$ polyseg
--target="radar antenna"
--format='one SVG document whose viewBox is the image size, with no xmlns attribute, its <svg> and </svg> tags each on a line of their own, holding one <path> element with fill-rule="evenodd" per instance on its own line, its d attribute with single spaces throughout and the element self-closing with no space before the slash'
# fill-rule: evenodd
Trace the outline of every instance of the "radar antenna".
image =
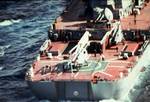
<svg viewBox="0 0 150 102">
<path fill-rule="evenodd" d="M 96 22 L 100 21 L 104 18 L 108 20 L 109 22 L 113 20 L 113 15 L 112 11 L 108 8 L 102 9 L 104 8 L 97 7 L 93 9 L 95 10 L 94 11 L 98 14 L 98 16 L 95 21 Z"/>
</svg>

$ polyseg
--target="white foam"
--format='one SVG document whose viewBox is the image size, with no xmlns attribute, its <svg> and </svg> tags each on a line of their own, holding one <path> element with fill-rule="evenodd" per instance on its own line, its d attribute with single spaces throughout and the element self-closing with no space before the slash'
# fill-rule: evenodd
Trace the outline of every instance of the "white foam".
<svg viewBox="0 0 150 102">
<path fill-rule="evenodd" d="M 134 67 L 132 72 L 128 75 L 128 78 L 123 82 L 126 82 L 121 85 L 122 86 L 122 90 L 119 91 L 121 91 L 120 95 L 120 99 L 123 100 L 130 100 L 128 95 L 129 95 L 130 90 L 134 89 L 133 88 L 137 83 L 139 77 L 142 73 L 140 71 L 142 67 L 148 67 L 148 65 L 150 65 L 149 61 L 150 63 L 150 58 L 146 56 L 149 56 L 150 54 L 150 45 L 149 45 L 143 55 L 139 60 L 135 67 Z M 126 84 L 127 83 L 129 84 Z"/>
<path fill-rule="evenodd" d="M 98 102 L 122 102 L 124 101 L 120 101 L 112 99 L 107 99 L 109 100 L 104 100 Z"/>
<path fill-rule="evenodd" d="M 6 45 L 4 46 L 0 46 L 0 57 L 4 56 L 5 52 L 6 49 L 10 47 L 10 45 Z"/>
<path fill-rule="evenodd" d="M 140 59 L 137 64 L 133 69 L 135 70 L 133 71 L 129 74 L 129 77 L 125 80 L 124 81 L 126 82 L 121 85 L 123 87 L 119 87 L 121 88 L 120 92 L 121 90 L 120 96 L 118 100 L 111 99 L 99 101 L 100 102 L 130 102 L 132 101 L 129 96 L 130 90 L 133 90 L 133 87 L 138 84 L 140 84 L 139 82 L 139 78 L 138 78 L 142 73 L 141 74 L 140 70 L 142 67 L 148 67 L 150 65 L 149 61 L 150 63 L 150 58 L 146 56 L 149 56 L 150 54 L 150 45 L 149 45 L 143 55 Z M 142 81 L 141 79 L 140 81 Z M 129 84 L 126 84 L 127 83 Z"/>
<path fill-rule="evenodd" d="M 21 20 L 22 19 L 12 20 L 14 19 L 10 20 L 14 23 L 19 23 Z"/>
<path fill-rule="evenodd" d="M 0 26 L 7 26 L 11 25 L 15 23 L 18 23 L 22 20 L 20 19 L 16 20 L 10 19 L 12 20 L 5 20 L 1 22 L 0 21 Z"/>
<path fill-rule="evenodd" d="M 5 45 L 4 48 L 5 49 L 9 48 L 11 45 Z"/>
<path fill-rule="evenodd" d="M 0 66 L 0 71 L 4 69 L 4 67 Z"/>
<path fill-rule="evenodd" d="M 4 51 L 4 47 L 0 46 L 0 57 L 4 56 L 5 52 Z"/>
</svg>

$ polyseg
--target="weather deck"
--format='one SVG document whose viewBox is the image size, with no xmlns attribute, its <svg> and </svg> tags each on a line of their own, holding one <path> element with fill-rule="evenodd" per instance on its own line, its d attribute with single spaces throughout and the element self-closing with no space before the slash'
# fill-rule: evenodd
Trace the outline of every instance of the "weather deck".
<svg viewBox="0 0 150 102">
<path fill-rule="evenodd" d="M 86 28 L 92 28 L 92 30 L 101 29 L 107 29 L 107 27 L 102 24 L 100 26 L 100 23 L 96 23 L 92 22 L 94 23 L 90 22 L 92 23 L 87 22 L 86 17 L 85 19 L 84 14 L 85 8 L 86 10 L 85 3 L 81 0 L 73 0 L 71 4 L 67 7 L 66 8 L 62 14 L 57 18 L 55 23 L 54 23 L 56 31 L 57 30 L 86 30 Z"/>
<path fill-rule="evenodd" d="M 88 62 L 88 64 L 84 66 L 78 68 L 78 70 L 72 72 L 71 69 L 64 71 L 64 68 L 70 60 L 69 57 L 70 56 L 68 52 L 77 44 L 70 45 L 69 41 L 67 42 L 61 42 L 57 41 L 59 42 L 52 42 L 52 46 L 48 46 L 47 52 L 58 52 L 58 56 L 52 56 L 52 58 L 50 58 L 46 55 L 41 56 L 40 60 L 36 60 L 33 64 L 33 69 L 34 77 L 32 77 L 32 80 L 36 81 L 43 80 L 52 80 L 56 81 L 65 80 L 65 81 L 70 80 L 76 80 L 89 81 L 93 80 L 96 76 L 96 78 L 100 78 L 103 80 L 108 80 L 112 81 L 117 80 L 128 75 L 132 69 L 134 65 L 137 60 L 138 56 L 135 56 L 135 54 L 142 42 L 138 41 L 125 41 L 109 48 L 106 48 L 103 52 L 103 54 L 97 53 L 88 53 L 89 58 L 87 62 Z M 68 29 L 71 30 L 75 30 L 86 27 L 93 26 L 100 30 L 111 30 L 107 28 L 106 27 L 105 29 L 106 25 L 95 24 L 91 23 L 88 24 L 83 18 L 81 20 L 79 14 L 82 12 L 79 7 L 83 5 L 81 1 L 78 2 L 78 0 L 74 0 L 73 4 L 69 7 L 64 12 L 61 16 L 56 19 L 55 26 L 55 30 L 60 30 L 60 29 L 64 30 Z M 123 30 L 148 30 L 150 27 L 150 4 L 149 2 L 145 8 L 141 10 L 141 14 L 136 16 L 136 20 L 133 15 L 131 15 L 121 20 L 121 25 Z M 123 52 L 126 56 L 126 53 L 131 53 L 131 55 L 126 59 L 120 58 L 120 54 Z M 73 7 L 77 5 L 76 9 Z M 57 66 L 59 65 L 60 67 Z"/>
<path fill-rule="evenodd" d="M 86 80 L 90 81 L 95 73 L 99 72 L 99 76 L 101 76 L 101 78 L 111 80 L 116 80 L 120 78 L 120 73 L 123 72 L 124 76 L 128 73 L 128 69 L 131 69 L 133 66 L 137 58 L 136 56 L 132 56 L 127 59 L 128 60 L 123 60 L 119 58 L 119 54 L 120 54 L 122 50 L 125 45 L 121 43 L 108 49 L 104 52 L 105 59 L 106 60 L 102 61 L 102 54 L 101 56 L 98 52 L 95 56 L 95 54 L 89 54 L 90 57 L 88 61 L 88 65 L 87 65 L 80 67 L 78 71 L 76 71 L 73 73 L 69 70 L 66 72 L 64 72 L 62 68 L 64 67 L 63 65 L 56 70 L 58 71 L 54 70 L 56 69 L 56 65 L 59 64 L 63 63 L 66 64 L 70 60 L 68 59 L 64 59 L 64 56 L 70 56 L 67 54 L 63 54 L 61 56 L 50 59 L 46 56 L 42 56 L 41 59 L 42 60 L 36 61 L 34 63 L 34 76 L 32 80 L 56 80 L 54 81 L 63 80 Z M 56 48 L 49 49 L 49 51 L 54 50 L 58 50 L 58 49 L 63 53 L 63 52 L 67 47 L 68 43 L 64 43 L 60 44 L 60 42 L 55 42 L 54 44 Z M 137 46 L 141 43 L 133 42 L 125 42 L 128 46 L 126 50 L 128 50 L 132 49 L 137 50 Z M 44 74 L 42 74 L 44 69 L 44 71 L 45 71 Z M 45 69 L 43 68 L 47 67 L 48 69 Z M 60 50 L 62 47 L 62 51 Z M 49 70 L 49 68 L 48 67 L 51 66 Z M 111 76 L 111 78 L 109 77 L 107 76 Z M 117 47 L 118 49 L 115 48 Z"/>
<path fill-rule="evenodd" d="M 83 12 L 85 8 L 83 7 L 83 3 L 80 1 L 79 3 L 78 0 L 75 0 L 70 7 L 66 8 L 66 10 L 56 19 L 55 28 L 56 29 L 73 30 L 79 30 L 83 29 L 84 30 L 89 27 L 95 29 L 102 29 L 99 25 L 100 24 L 92 23 L 87 23 L 87 22 L 84 17 L 80 16 Z M 145 7 L 141 10 L 139 15 L 136 15 L 136 17 L 133 15 L 131 15 L 122 19 L 121 18 L 121 22 L 122 30 L 146 30 L 150 29 L 150 12 L 149 14 L 150 8 L 150 2 L 148 3 L 147 3 L 146 7 Z M 106 26 L 103 25 L 104 28 L 103 29 L 106 29 Z M 77 6 L 74 6 L 75 5 Z"/>
<path fill-rule="evenodd" d="M 122 29 L 125 30 L 149 30 L 150 28 L 150 3 L 148 3 L 146 7 L 143 8 L 140 12 L 140 14 L 135 17 L 133 16 L 135 15 L 132 15 L 122 19 L 121 21 Z"/>
</svg>

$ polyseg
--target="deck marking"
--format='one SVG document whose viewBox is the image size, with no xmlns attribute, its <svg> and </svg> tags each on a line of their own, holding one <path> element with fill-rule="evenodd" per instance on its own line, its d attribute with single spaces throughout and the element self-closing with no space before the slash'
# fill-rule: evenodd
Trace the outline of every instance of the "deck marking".
<svg viewBox="0 0 150 102">
<path fill-rule="evenodd" d="M 117 67 L 122 68 L 126 68 L 126 66 L 113 66 L 109 65 L 108 67 Z"/>
<path fill-rule="evenodd" d="M 75 79 L 79 74 L 79 72 L 77 72 L 74 76 Z"/>
<path fill-rule="evenodd" d="M 119 57 L 115 57 L 107 60 L 105 61 L 111 61 L 119 59 L 117 58 Z"/>
<path fill-rule="evenodd" d="M 64 72 L 60 72 L 57 76 L 61 76 L 63 73 Z"/>
<path fill-rule="evenodd" d="M 105 72 L 99 71 L 101 73 L 109 76 L 111 77 L 114 76 Z"/>
<path fill-rule="evenodd" d="M 130 64 L 134 62 L 124 61 L 107 61 L 105 62 L 112 63 L 129 63 Z"/>
<path fill-rule="evenodd" d="M 133 52 L 134 54 L 139 45 L 137 44 L 132 53 L 132 55 L 134 55 Z"/>
</svg>

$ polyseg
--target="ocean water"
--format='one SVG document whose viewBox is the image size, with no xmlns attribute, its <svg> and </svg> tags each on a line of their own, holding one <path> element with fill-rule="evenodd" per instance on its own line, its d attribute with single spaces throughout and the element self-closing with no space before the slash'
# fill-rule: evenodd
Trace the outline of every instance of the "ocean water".
<svg viewBox="0 0 150 102">
<path fill-rule="evenodd" d="M 66 1 L 64 0 L 0 0 L 0 102 L 38 102 L 38 100 L 30 91 L 25 81 L 24 80 L 24 74 L 26 70 L 32 62 L 36 56 L 39 48 L 44 41 L 47 37 L 47 32 L 50 25 L 54 20 L 62 11 L 63 10 L 66 3 Z"/>
<path fill-rule="evenodd" d="M 33 94 L 28 87 L 28 86 L 24 79 L 24 75 L 26 70 L 35 58 L 38 52 L 38 50 L 41 45 L 47 37 L 47 32 L 50 25 L 59 14 L 61 13 L 65 6 L 67 0 L 30 0 L 32 1 L 26 0 L 1 0 L 0 3 L 0 102 L 42 102 L 36 98 Z M 146 65 L 147 70 L 141 73 L 141 74 L 135 83 L 134 87 L 131 90 L 126 97 L 126 102 L 150 102 L 150 69 L 149 71 L 150 66 Z M 116 102 L 116 100 L 111 99 L 109 100 L 104 100 L 101 102 Z M 46 101 L 41 101 L 44 102 L 48 102 Z"/>
</svg>

